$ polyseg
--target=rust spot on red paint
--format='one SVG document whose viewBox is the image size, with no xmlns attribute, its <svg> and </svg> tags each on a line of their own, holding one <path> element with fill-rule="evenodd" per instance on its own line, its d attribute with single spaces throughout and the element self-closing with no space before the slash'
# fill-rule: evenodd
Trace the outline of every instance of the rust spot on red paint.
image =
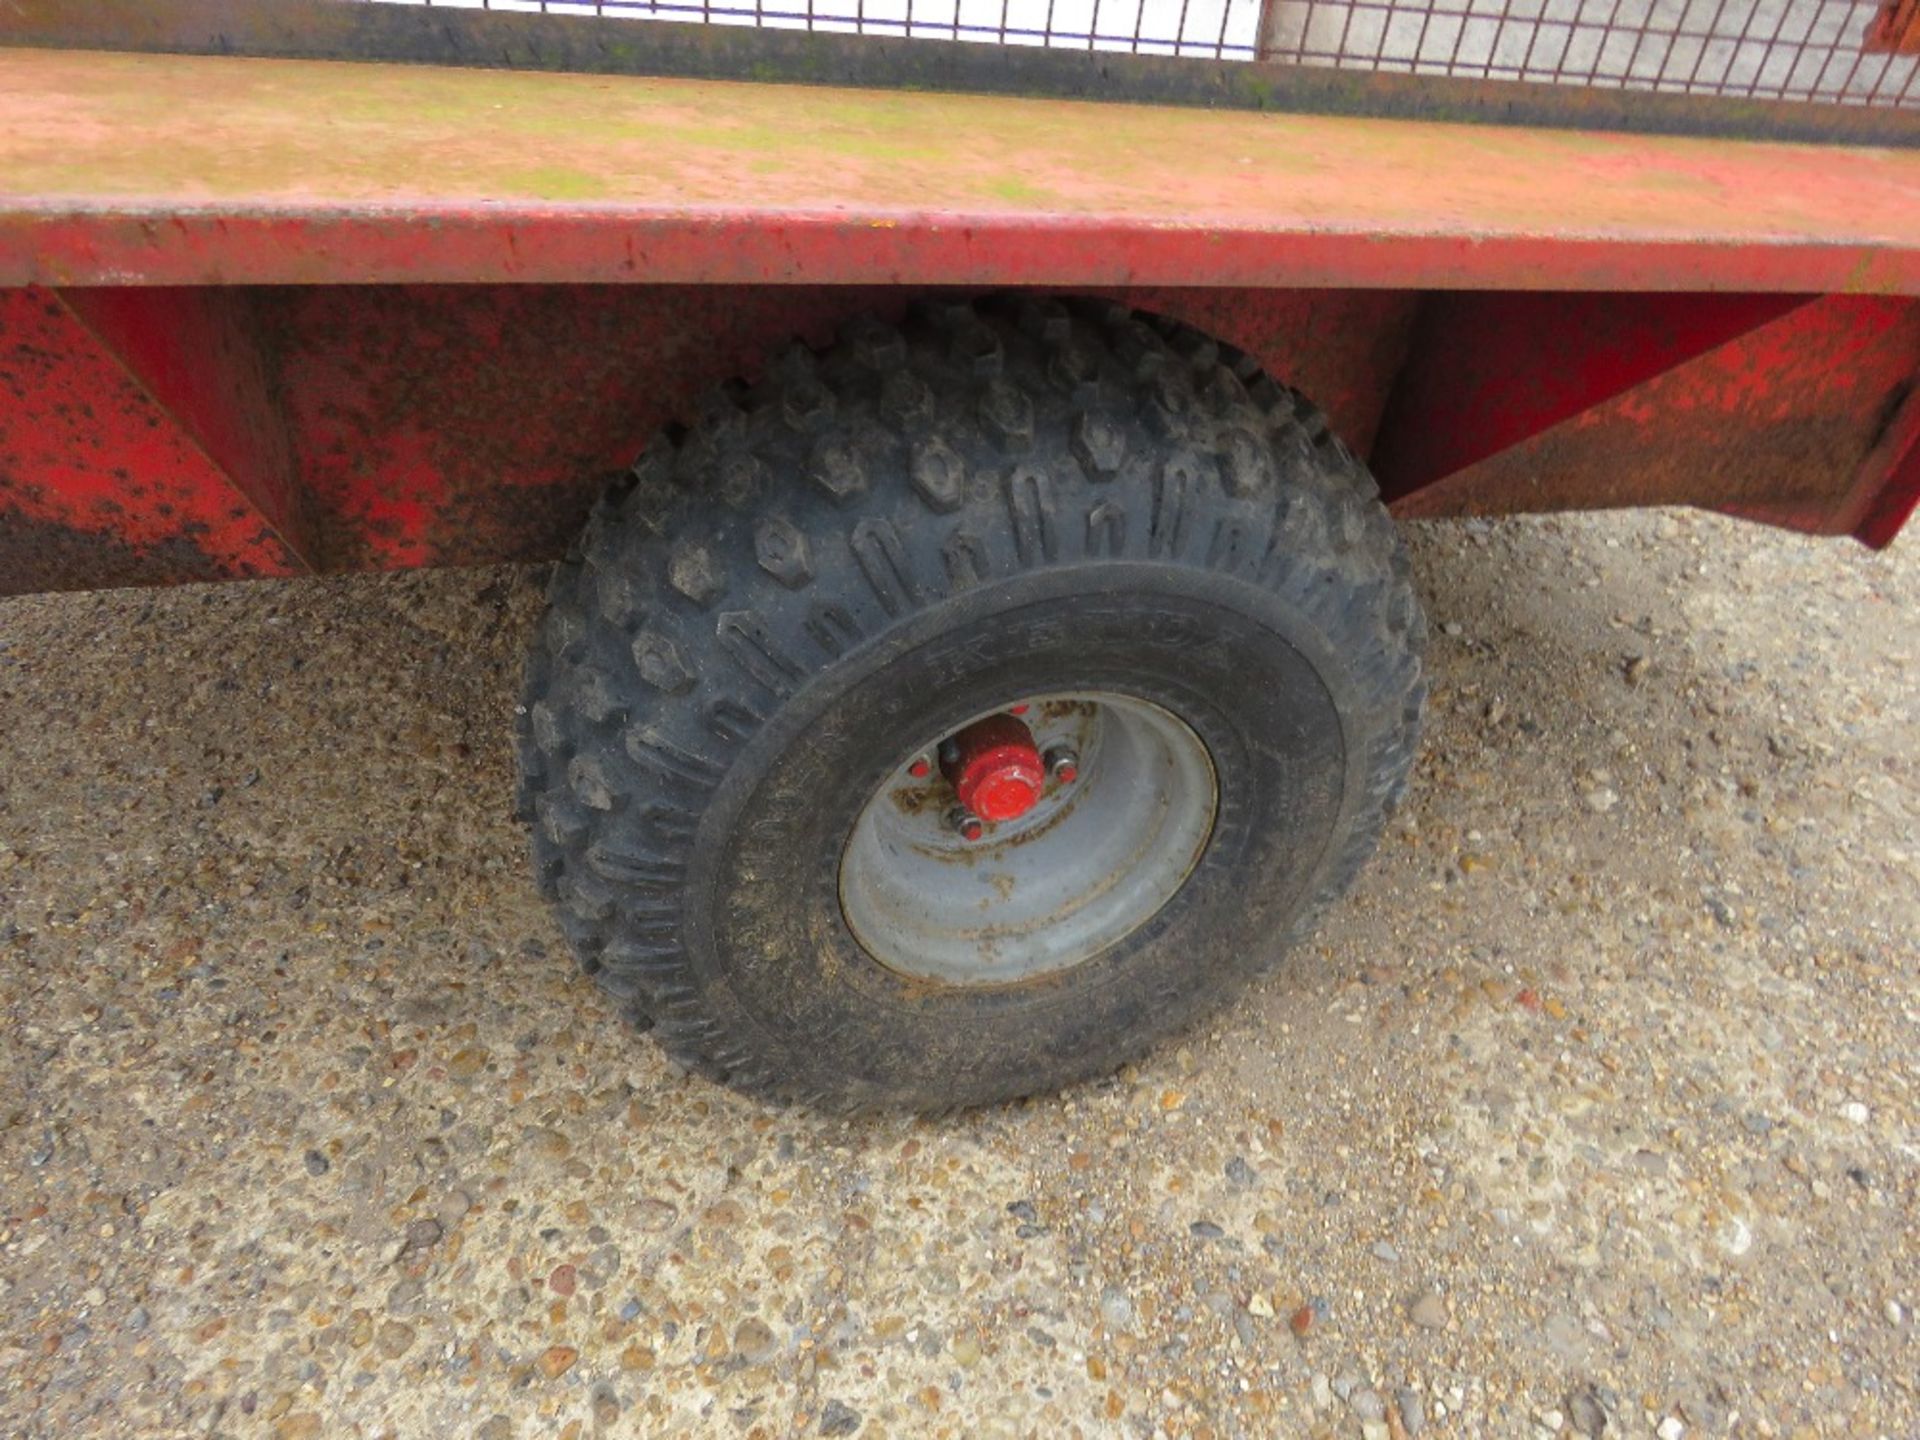
<svg viewBox="0 0 1920 1440">
<path fill-rule="evenodd" d="M 300 573 L 304 568 L 263 517 L 89 328 L 55 296 L 35 290 L 0 290 L 0 385 L 10 400 L 0 407 L 0 592 Z"/>
<path fill-rule="evenodd" d="M 342 570 L 553 558 L 572 539 L 600 485 L 666 423 L 687 420 L 722 381 L 756 375 L 770 350 L 798 335 L 818 345 L 855 313 L 898 314 L 913 290 L 880 287 L 446 286 L 142 292 L 78 296 L 93 325 L 45 291 L 0 291 L 0 471 L 0 569 L 10 590 L 293 573 L 303 565 L 252 493 L 289 518 L 314 569 Z M 1141 289 L 1109 293 L 1237 344 L 1329 412 L 1343 438 L 1363 447 L 1399 375 L 1382 461 L 1405 514 L 1456 514 L 1677 502 L 1711 505 L 1803 528 L 1855 530 L 1875 544 L 1889 540 L 1920 492 L 1920 418 L 1903 398 L 1920 362 L 1920 309 L 1901 299 L 1463 295 L 1430 299 L 1405 372 L 1399 370 L 1417 297 L 1401 292 Z M 192 368 L 217 350 L 223 386 Z M 1421 464 L 1434 479 L 1407 490 Z"/>
<path fill-rule="evenodd" d="M 902 292 L 811 287 L 324 287 L 264 293 L 259 308 L 268 346 L 279 358 L 278 382 L 302 473 L 321 568 L 356 569 L 552 558 L 564 551 L 608 475 L 626 467 L 661 426 L 691 418 L 704 396 L 729 379 L 755 375 L 769 350 L 798 336 L 825 343 L 840 319 L 855 313 L 898 313 L 908 297 Z"/>
</svg>

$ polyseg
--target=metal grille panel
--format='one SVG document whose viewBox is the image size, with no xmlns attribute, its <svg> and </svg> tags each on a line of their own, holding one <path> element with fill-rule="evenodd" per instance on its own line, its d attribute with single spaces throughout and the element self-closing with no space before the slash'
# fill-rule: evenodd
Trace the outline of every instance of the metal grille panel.
<svg viewBox="0 0 1920 1440">
<path fill-rule="evenodd" d="M 698 23 L 1066 48 L 1211 59 L 1250 60 L 1257 58 L 1262 0 L 760 0 L 579 0 L 374 0 L 378 3 L 424 4 L 435 7 L 642 18 Z"/>
<path fill-rule="evenodd" d="M 1874 0 L 1440 0 L 1427 5 L 1384 0 L 1289 0 L 1276 6 L 1264 49 L 1266 58 L 1384 70 L 1770 99 L 1906 104 L 1914 88 L 1915 58 L 1867 51 L 1866 41 L 1883 7 Z"/>
<path fill-rule="evenodd" d="M 1780 100 L 1812 100 L 1859 105 L 1920 106 L 1919 58 L 1891 51 L 1920 46 L 1920 14 L 1911 0 L 951 0 L 363 0 L 357 2 L 582 15 L 1066 48 L 1223 60 L 1267 60 L 1342 68 Z"/>
</svg>

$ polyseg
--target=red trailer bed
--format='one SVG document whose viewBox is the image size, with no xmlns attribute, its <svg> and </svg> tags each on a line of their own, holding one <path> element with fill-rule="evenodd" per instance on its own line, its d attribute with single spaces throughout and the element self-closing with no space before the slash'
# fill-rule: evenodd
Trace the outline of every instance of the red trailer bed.
<svg viewBox="0 0 1920 1440">
<path fill-rule="evenodd" d="M 529 74 L 279 61 L 21 51 L 1 53 L 0 283 L 71 285 L 517 282 L 1236 286 L 1910 293 L 1920 292 L 1920 152 L 1174 107 L 646 78 Z"/>
</svg>

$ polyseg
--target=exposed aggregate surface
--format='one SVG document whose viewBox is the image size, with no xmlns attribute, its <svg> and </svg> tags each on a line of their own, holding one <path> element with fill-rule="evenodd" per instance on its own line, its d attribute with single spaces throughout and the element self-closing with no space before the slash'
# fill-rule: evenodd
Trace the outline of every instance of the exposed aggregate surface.
<svg viewBox="0 0 1920 1440">
<path fill-rule="evenodd" d="M 0 1433 L 25 1437 L 1048 1436 L 1920 1435 L 1920 624 L 1920 549 L 1798 539 L 1684 511 L 1412 527 L 1417 577 L 1434 626 L 1430 730 L 1410 801 L 1357 890 L 1313 943 L 1206 1030 L 1073 1094 L 942 1120 L 840 1120 L 759 1105 L 676 1072 L 576 973 L 531 882 L 510 805 L 509 728 L 541 575 L 505 569 L 0 601 Z"/>
</svg>

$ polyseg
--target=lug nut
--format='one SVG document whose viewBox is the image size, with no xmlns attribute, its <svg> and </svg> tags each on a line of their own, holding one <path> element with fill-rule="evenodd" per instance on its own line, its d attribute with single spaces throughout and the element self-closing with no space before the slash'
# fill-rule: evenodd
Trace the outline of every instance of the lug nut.
<svg viewBox="0 0 1920 1440">
<path fill-rule="evenodd" d="M 948 813 L 948 821 L 951 827 L 966 840 L 973 841 L 980 839 L 984 833 L 984 823 L 980 818 L 964 808 L 956 806 Z"/>
<path fill-rule="evenodd" d="M 1065 747 L 1055 747 L 1047 751 L 1044 758 L 1049 774 L 1058 782 L 1064 784 L 1071 783 L 1077 778 L 1078 768 L 1078 756 L 1072 749 Z"/>
<path fill-rule="evenodd" d="M 930 775 L 932 767 L 930 760 L 924 756 L 914 758 L 908 767 L 908 773 L 914 778 L 918 779 L 925 778 Z"/>
</svg>

